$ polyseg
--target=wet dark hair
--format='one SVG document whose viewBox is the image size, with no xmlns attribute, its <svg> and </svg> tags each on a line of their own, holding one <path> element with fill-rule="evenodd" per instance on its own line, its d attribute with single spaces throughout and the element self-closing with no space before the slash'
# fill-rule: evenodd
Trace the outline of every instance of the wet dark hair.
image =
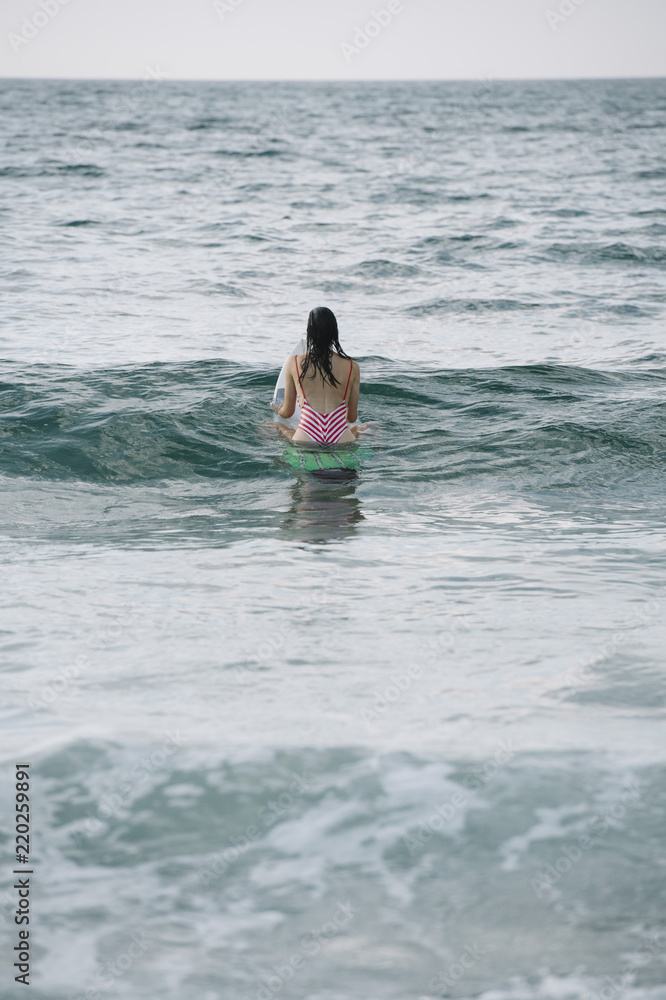
<svg viewBox="0 0 666 1000">
<path fill-rule="evenodd" d="M 301 379 L 305 377 L 311 366 L 313 370 L 312 377 L 319 373 L 324 381 L 334 386 L 339 384 L 333 373 L 331 363 L 331 354 L 333 350 L 344 358 L 349 358 L 339 345 L 337 321 L 332 311 L 326 307 L 321 306 L 313 309 L 308 316 L 306 354 L 301 373 Z"/>
</svg>

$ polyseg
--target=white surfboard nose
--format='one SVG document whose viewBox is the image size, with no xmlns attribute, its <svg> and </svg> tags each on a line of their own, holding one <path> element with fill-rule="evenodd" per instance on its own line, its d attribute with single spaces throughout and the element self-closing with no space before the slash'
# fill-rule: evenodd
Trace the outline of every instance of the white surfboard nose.
<svg viewBox="0 0 666 1000">
<path fill-rule="evenodd" d="M 305 353 L 305 340 L 301 338 L 290 353 L 284 363 L 278 377 L 274 391 L 273 402 L 280 406 L 284 403 L 286 379 L 286 369 L 289 359 L 294 356 Z M 297 427 L 300 420 L 300 407 L 297 401 L 295 412 L 290 418 L 281 418 L 276 414 L 274 414 L 274 419 L 294 429 Z"/>
</svg>

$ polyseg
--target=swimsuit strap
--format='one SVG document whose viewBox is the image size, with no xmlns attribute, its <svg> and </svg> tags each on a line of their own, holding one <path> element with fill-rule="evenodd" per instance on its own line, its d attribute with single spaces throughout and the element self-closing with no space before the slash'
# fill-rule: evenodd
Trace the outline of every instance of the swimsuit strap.
<svg viewBox="0 0 666 1000">
<path fill-rule="evenodd" d="M 350 370 L 343 400 L 346 400 L 346 397 L 352 372 L 353 366 L 353 361 L 354 360 L 350 359 Z"/>
<path fill-rule="evenodd" d="M 299 371 L 299 366 L 298 355 L 295 355 L 295 365 L 299 384 L 303 397 L 304 401 L 307 401 L 305 395 L 302 384 Z M 347 383 L 343 399 L 343 401 L 346 400 L 347 393 L 353 369 L 353 361 L 354 360 L 350 359 L 350 369 Z"/>
</svg>

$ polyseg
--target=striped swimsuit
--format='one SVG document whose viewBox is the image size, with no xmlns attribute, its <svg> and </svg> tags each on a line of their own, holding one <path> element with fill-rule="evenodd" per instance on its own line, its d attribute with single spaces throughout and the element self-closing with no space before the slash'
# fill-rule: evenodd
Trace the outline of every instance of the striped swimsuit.
<svg viewBox="0 0 666 1000">
<path fill-rule="evenodd" d="M 302 385 L 299 370 L 298 356 L 295 360 L 298 381 L 303 397 L 303 401 L 298 429 L 302 430 L 315 442 L 319 444 L 336 444 L 340 439 L 348 427 L 346 398 L 353 367 L 353 362 L 350 358 L 350 370 L 343 400 L 337 408 L 327 414 L 323 414 L 313 409 L 307 401 Z"/>
</svg>

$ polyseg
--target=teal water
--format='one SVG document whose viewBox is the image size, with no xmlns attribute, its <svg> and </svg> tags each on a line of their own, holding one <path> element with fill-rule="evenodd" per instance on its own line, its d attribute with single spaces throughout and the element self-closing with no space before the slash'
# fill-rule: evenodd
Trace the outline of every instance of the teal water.
<svg viewBox="0 0 666 1000">
<path fill-rule="evenodd" d="M 665 411 L 663 81 L 498 84 L 300 85 L 165 84 L 151 90 L 122 83 L 0 82 L 2 331 L 0 338 L 0 544 L 2 548 L 2 801 L 11 803 L 14 762 L 31 761 L 34 851 L 33 998 L 108 997 L 218 1000 L 430 1000 L 444 996 L 490 1000 L 662 1000 L 666 978 L 662 833 L 666 780 L 664 736 Z M 376 421 L 358 475 L 343 484 L 320 481 L 289 466 L 268 406 L 279 367 L 314 304 L 338 313 L 342 345 L 362 366 L 361 419 Z M 12 816 L 3 819 L 1 917 L 12 945 Z"/>
</svg>

